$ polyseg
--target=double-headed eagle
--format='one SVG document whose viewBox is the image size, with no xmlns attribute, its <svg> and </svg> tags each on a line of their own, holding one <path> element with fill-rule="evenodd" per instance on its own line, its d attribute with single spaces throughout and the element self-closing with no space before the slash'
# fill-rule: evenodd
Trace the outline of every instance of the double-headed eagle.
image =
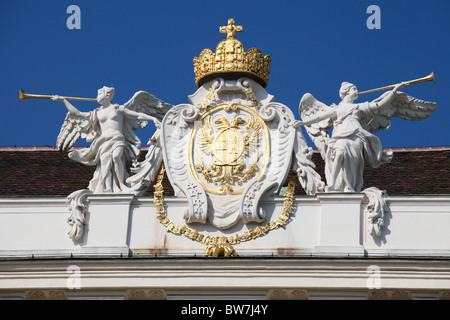
<svg viewBox="0 0 450 320">
<path fill-rule="evenodd" d="M 241 184 L 255 175 L 259 170 L 257 163 L 263 153 L 260 152 L 248 167 L 246 162 L 250 160 L 250 155 L 256 151 L 261 143 L 261 124 L 250 114 L 247 122 L 241 115 L 236 115 L 231 122 L 222 114 L 218 114 L 212 118 L 210 114 L 204 119 L 202 127 L 199 130 L 196 136 L 204 155 L 211 155 L 212 159 L 208 168 L 203 162 L 203 157 L 196 153 L 197 157 L 195 168 L 198 173 L 202 173 L 207 181 L 216 185 L 226 186 L 238 184 Z"/>
</svg>

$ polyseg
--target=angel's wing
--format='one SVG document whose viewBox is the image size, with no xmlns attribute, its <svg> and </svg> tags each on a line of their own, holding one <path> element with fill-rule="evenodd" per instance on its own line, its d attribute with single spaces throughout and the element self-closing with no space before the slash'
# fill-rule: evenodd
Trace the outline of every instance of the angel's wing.
<svg viewBox="0 0 450 320">
<path fill-rule="evenodd" d="M 124 104 L 125 107 L 136 112 L 144 113 L 153 117 L 161 121 L 170 108 L 172 108 L 172 105 L 161 100 L 149 93 L 144 91 L 137 91 L 133 96 L 128 102 Z M 129 119 L 133 125 L 133 129 L 143 128 L 147 125 L 147 121 L 145 121 L 134 119 Z"/>
<path fill-rule="evenodd" d="M 319 150 L 323 159 L 325 159 L 326 146 L 329 138 L 328 131 L 332 128 L 333 124 L 332 118 L 331 116 L 323 120 L 319 121 L 309 125 L 305 125 L 305 128 L 308 134 L 316 146 Z M 310 93 L 305 93 L 302 98 L 299 105 L 299 112 L 300 116 L 303 121 L 307 121 L 314 118 L 327 113 L 331 114 L 332 108 L 314 98 Z"/>
<path fill-rule="evenodd" d="M 87 138 L 87 139 L 92 138 L 97 134 L 94 130 L 92 121 L 88 118 L 80 117 L 68 112 L 58 135 L 56 145 L 57 150 L 62 151 L 66 151 L 70 149 L 76 142 L 80 137 Z"/>
<path fill-rule="evenodd" d="M 261 142 L 261 124 L 257 121 L 256 121 L 254 117 L 251 117 L 249 122 L 246 128 L 245 129 L 245 155 L 247 156 L 254 151 L 260 146 Z"/>
<path fill-rule="evenodd" d="M 366 113 L 365 116 L 361 117 L 360 122 L 362 127 L 367 130 L 375 133 L 381 129 L 386 130 L 391 126 L 391 117 L 398 117 L 407 120 L 415 121 L 428 118 L 434 112 L 437 107 L 437 103 L 421 100 L 408 95 L 408 94 L 401 92 L 397 92 L 389 104 L 377 110 Z M 391 91 L 389 91 L 373 101 L 374 103 L 381 101 Z"/>
<path fill-rule="evenodd" d="M 197 134 L 197 138 L 200 142 L 201 147 L 203 152 L 207 154 L 211 154 L 212 150 L 213 135 L 212 137 L 213 130 L 210 123 L 210 116 L 208 115 L 203 122 L 203 126 L 199 129 Z"/>
</svg>

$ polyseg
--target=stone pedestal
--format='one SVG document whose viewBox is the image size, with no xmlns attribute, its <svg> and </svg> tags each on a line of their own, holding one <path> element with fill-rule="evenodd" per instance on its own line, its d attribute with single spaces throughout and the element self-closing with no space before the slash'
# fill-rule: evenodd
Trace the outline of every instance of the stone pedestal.
<svg viewBox="0 0 450 320">
<path fill-rule="evenodd" d="M 364 255 L 364 249 L 362 245 L 362 211 L 361 204 L 364 197 L 363 193 L 320 193 L 316 195 L 319 198 L 321 207 L 320 212 L 320 222 L 319 239 L 318 244 L 315 248 L 315 252 L 319 255 L 348 256 L 359 256 Z"/>
<path fill-rule="evenodd" d="M 85 231 L 81 246 L 80 255 L 87 255 L 120 256 L 128 256 L 129 250 L 128 243 L 128 235 L 130 215 L 130 205 L 134 198 L 134 195 L 128 194 L 120 195 L 116 194 L 112 195 L 106 194 L 97 194 L 88 196 L 89 205 L 89 209 L 86 216 L 87 228 Z"/>
</svg>

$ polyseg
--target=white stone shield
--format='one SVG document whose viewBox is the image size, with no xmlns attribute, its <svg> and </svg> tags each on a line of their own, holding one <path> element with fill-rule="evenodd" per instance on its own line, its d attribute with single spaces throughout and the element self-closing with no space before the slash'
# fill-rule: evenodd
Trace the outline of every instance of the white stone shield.
<svg viewBox="0 0 450 320">
<path fill-rule="evenodd" d="M 186 196 L 190 206 L 185 210 L 184 217 L 187 223 L 210 223 L 218 229 L 227 229 L 240 221 L 244 223 L 253 222 L 263 223 L 267 214 L 257 205 L 263 196 L 278 191 L 287 177 L 291 165 L 295 135 L 295 130 L 290 124 L 295 120 L 292 111 L 284 105 L 274 102 L 272 97 L 257 83 L 244 77 L 238 80 L 229 80 L 217 79 L 205 84 L 193 95 L 189 97 L 192 104 L 183 104 L 173 107 L 164 117 L 161 127 L 161 139 L 167 175 L 175 191 L 175 196 Z"/>
</svg>

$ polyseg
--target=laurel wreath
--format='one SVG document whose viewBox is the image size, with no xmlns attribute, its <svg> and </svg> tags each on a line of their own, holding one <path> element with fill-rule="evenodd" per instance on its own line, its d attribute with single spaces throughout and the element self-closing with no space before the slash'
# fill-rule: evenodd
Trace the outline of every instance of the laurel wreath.
<svg viewBox="0 0 450 320">
<path fill-rule="evenodd" d="M 154 186 L 154 201 L 156 212 L 156 218 L 166 227 L 166 231 L 178 235 L 182 235 L 190 239 L 210 246 L 205 249 L 205 256 L 217 256 L 222 253 L 226 256 L 235 256 L 236 254 L 232 246 L 237 244 L 255 239 L 275 229 L 285 226 L 292 212 L 295 188 L 299 183 L 295 174 L 293 175 L 288 185 L 284 198 L 283 210 L 278 219 L 273 219 L 266 223 L 249 230 L 245 232 L 228 236 L 208 236 L 197 231 L 185 225 L 181 226 L 174 224 L 166 214 L 163 196 L 164 190 L 162 183 L 165 171 L 164 164 L 162 164 L 157 176 L 156 184 Z"/>
</svg>

